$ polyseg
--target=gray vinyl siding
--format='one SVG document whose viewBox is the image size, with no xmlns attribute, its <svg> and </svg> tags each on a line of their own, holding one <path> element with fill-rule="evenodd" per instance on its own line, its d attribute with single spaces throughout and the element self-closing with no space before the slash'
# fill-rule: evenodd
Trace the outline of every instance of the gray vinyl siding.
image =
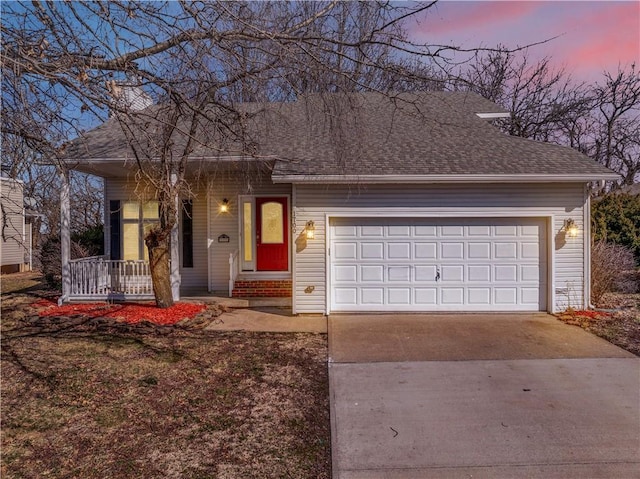
<svg viewBox="0 0 640 479">
<path fill-rule="evenodd" d="M 23 195 L 23 187 L 22 183 L 11 179 L 3 178 L 0 182 L 0 199 L 4 213 L 4 218 L 0 218 L 2 230 L 2 238 L 0 238 L 0 254 L 2 266 L 17 265 L 21 267 L 25 261 L 25 256 L 28 244 L 25 240 Z"/>
<path fill-rule="evenodd" d="M 585 254 L 584 245 L 584 212 L 586 197 L 584 185 L 580 183 L 563 184 L 443 185 L 372 185 L 352 186 L 330 185 L 295 185 L 293 214 L 295 219 L 295 230 L 300 233 L 309 219 L 315 221 L 315 239 L 307 242 L 306 247 L 294 253 L 295 272 L 294 299 L 296 313 L 326 313 L 327 262 L 326 257 L 326 218 L 332 215 L 357 216 L 376 215 L 382 217 L 391 217 L 395 215 L 436 216 L 528 216 L 553 217 L 554 221 L 551 230 L 553 250 L 553 272 L 551 278 L 555 292 L 555 304 L 549 309 L 562 310 L 568 306 L 584 307 Z M 562 229 L 566 218 L 572 218 L 580 228 L 579 237 L 562 240 Z"/>
<path fill-rule="evenodd" d="M 266 177 L 253 179 L 251 185 L 247 184 L 246 178 L 238 176 L 211 177 L 209 184 L 210 224 L 209 236 L 210 240 L 209 255 L 210 281 L 209 291 L 227 292 L 229 279 L 229 256 L 239 250 L 240 241 L 238 201 L 241 195 L 267 196 L 272 195 L 291 196 L 291 185 L 285 184 L 273 184 L 270 179 Z M 219 213 L 219 206 L 225 198 L 229 201 L 229 213 Z M 218 243 L 218 237 L 224 234 L 230 237 L 229 243 Z"/>
<path fill-rule="evenodd" d="M 207 201 L 206 188 L 203 183 L 193 188 L 193 241 L 193 268 L 180 268 L 181 282 L 181 294 L 206 291 L 208 274 L 207 265 Z M 106 206 L 110 200 L 118 200 L 122 201 L 148 199 L 154 199 L 156 195 L 148 188 L 144 188 L 130 180 L 119 178 L 115 179 L 105 179 L 105 186 Z M 108 254 L 110 246 L 109 241 L 110 236 L 108 216 L 108 211 L 105 221 L 105 250 Z M 182 245 L 180 245 L 180 256 L 182 256 Z M 179 235 L 181 242 L 183 235 Z"/>
</svg>

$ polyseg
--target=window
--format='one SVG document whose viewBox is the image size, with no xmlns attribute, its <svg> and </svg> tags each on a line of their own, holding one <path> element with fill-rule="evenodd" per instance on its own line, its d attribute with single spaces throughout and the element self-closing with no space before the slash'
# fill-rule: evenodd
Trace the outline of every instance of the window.
<svg viewBox="0 0 640 479">
<path fill-rule="evenodd" d="M 159 223 L 159 201 L 148 201 L 143 203 L 136 201 L 110 201 L 111 259 L 138 260 L 148 260 L 148 251 L 144 243 L 144 237 L 148 231 Z"/>
<path fill-rule="evenodd" d="M 284 242 L 284 236 L 283 225 L 285 220 L 282 204 L 277 202 L 269 202 L 261 204 L 261 242 L 264 244 L 280 244 Z"/>
<path fill-rule="evenodd" d="M 241 252 L 240 256 L 241 260 L 241 267 L 242 271 L 255 271 L 254 252 L 254 240 L 255 236 L 254 217 L 254 198 L 250 196 L 240 196 L 241 225 L 240 229 L 241 235 Z"/>
</svg>

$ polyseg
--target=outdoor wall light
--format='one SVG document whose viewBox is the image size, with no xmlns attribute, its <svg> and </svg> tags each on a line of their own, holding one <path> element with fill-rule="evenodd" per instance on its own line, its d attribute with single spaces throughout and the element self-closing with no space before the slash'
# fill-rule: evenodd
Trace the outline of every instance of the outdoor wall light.
<svg viewBox="0 0 640 479">
<path fill-rule="evenodd" d="M 225 213 L 229 212 L 229 200 L 226 198 L 224 198 L 221 203 L 219 209 L 221 213 Z"/>
<path fill-rule="evenodd" d="M 305 230 L 307 239 L 314 239 L 315 237 L 315 225 L 313 220 L 311 220 L 306 223 Z"/>
<path fill-rule="evenodd" d="M 570 218 L 565 220 L 564 225 L 564 230 L 567 236 L 573 238 L 577 237 L 578 235 L 579 230 L 578 226 L 574 220 Z"/>
</svg>

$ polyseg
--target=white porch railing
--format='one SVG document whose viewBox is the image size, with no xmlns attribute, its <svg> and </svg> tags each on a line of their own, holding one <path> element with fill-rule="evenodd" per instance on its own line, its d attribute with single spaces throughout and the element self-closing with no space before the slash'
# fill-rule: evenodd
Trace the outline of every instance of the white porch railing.
<svg viewBox="0 0 640 479">
<path fill-rule="evenodd" d="M 229 259 L 229 276 L 228 291 L 229 297 L 232 297 L 233 290 L 235 281 L 238 275 L 239 270 L 238 261 L 239 250 L 234 251 L 236 252 L 230 254 Z"/>
<path fill-rule="evenodd" d="M 138 260 L 111 260 L 101 256 L 96 256 L 70 260 L 71 289 L 68 300 L 148 299 L 154 298 L 148 261 Z"/>
</svg>

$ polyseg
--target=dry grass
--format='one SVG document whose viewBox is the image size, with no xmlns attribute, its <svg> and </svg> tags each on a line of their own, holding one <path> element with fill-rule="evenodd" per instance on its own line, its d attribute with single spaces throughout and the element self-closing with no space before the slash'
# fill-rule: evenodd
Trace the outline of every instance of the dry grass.
<svg viewBox="0 0 640 479">
<path fill-rule="evenodd" d="M 3 277 L 2 346 L 2 478 L 60 477 L 115 478 L 330 478 L 330 443 L 325 335 L 301 334 L 217 333 L 176 326 L 128 325 L 102 319 L 66 318 L 39 319 L 28 306 L 35 298 L 30 294 L 14 293 L 5 296 L 6 277 Z"/>
<path fill-rule="evenodd" d="M 558 317 L 569 324 L 577 325 L 640 357 L 640 294 L 606 293 L 602 298 L 600 303 L 602 311 L 598 314 L 583 314 L 579 311 L 569 311 Z"/>
</svg>

